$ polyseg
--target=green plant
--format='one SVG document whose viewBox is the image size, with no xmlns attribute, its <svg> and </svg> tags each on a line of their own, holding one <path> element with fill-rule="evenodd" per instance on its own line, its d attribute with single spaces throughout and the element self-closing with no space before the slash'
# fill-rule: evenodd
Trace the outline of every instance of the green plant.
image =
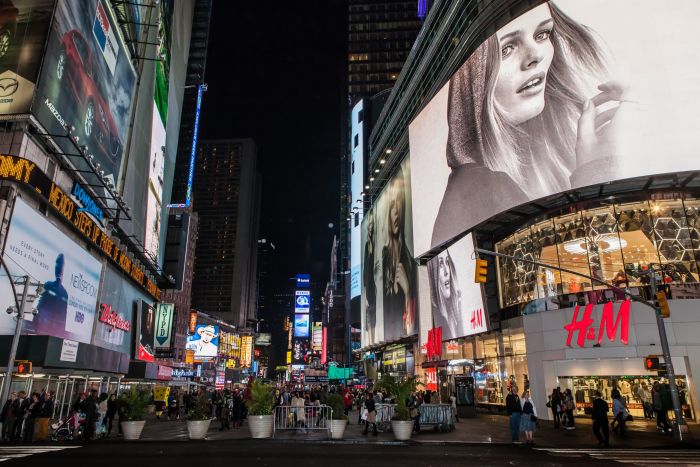
<svg viewBox="0 0 700 467">
<path fill-rule="evenodd" d="M 326 399 L 326 404 L 331 407 L 332 411 L 332 420 L 347 420 L 348 417 L 344 414 L 344 401 L 342 396 L 338 394 L 332 394 Z"/>
<path fill-rule="evenodd" d="M 255 379 L 251 386 L 251 400 L 247 401 L 248 414 L 254 416 L 271 415 L 273 411 L 275 398 L 270 385 L 261 382 Z"/>
<path fill-rule="evenodd" d="M 147 411 L 147 407 L 150 403 L 151 399 L 151 395 L 148 391 L 140 390 L 132 386 L 130 391 L 122 393 L 119 398 L 119 402 L 122 407 L 120 418 L 123 414 L 123 421 L 139 421 L 144 420 Z"/>
<path fill-rule="evenodd" d="M 396 397 L 396 406 L 394 410 L 393 420 L 402 421 L 407 421 L 411 420 L 410 411 L 407 405 L 407 401 L 414 392 L 416 392 L 418 385 L 420 384 L 415 376 L 400 381 L 389 375 L 385 375 L 376 386 L 378 390 L 383 391 Z"/>
<path fill-rule="evenodd" d="M 209 397 L 206 391 L 201 391 L 196 397 L 190 409 L 186 414 L 187 420 L 194 421 L 198 421 L 207 420 L 211 418 L 211 402 Z"/>
</svg>

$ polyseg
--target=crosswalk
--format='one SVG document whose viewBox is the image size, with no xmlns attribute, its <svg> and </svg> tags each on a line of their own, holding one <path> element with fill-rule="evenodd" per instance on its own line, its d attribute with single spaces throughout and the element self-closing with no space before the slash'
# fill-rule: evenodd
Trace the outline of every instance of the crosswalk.
<svg viewBox="0 0 700 467">
<path fill-rule="evenodd" d="M 554 456 L 563 457 L 579 457 L 588 456 L 595 459 L 613 461 L 619 463 L 646 466 L 671 465 L 694 466 L 700 466 L 700 450 L 693 450 L 677 449 L 673 450 L 667 449 L 580 449 L 536 448 L 540 451 L 545 451 Z"/>
<path fill-rule="evenodd" d="M 26 446 L 16 445 L 18 446 L 0 446 L 0 462 L 8 461 L 9 460 L 31 456 L 36 454 L 51 453 L 67 449 L 79 448 L 81 446 L 48 445 Z"/>
</svg>

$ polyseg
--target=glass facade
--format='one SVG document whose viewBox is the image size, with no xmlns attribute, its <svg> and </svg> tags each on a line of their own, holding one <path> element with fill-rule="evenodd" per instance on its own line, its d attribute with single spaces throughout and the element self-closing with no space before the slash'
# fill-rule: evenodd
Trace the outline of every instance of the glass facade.
<svg viewBox="0 0 700 467">
<path fill-rule="evenodd" d="M 569 272 L 527 264 L 513 260 L 498 258 L 499 297 L 501 308 L 516 307 L 524 313 L 562 308 L 579 301 L 580 295 L 586 295 L 588 301 L 594 303 L 613 298 L 612 292 L 606 286 L 572 273 L 584 274 L 621 288 L 646 286 L 650 280 L 645 273 L 651 264 L 663 264 L 663 283 L 668 284 L 697 284 L 700 255 L 700 223 L 699 219 L 700 199 L 673 199 L 669 200 L 649 200 L 630 203 L 610 204 L 549 219 L 524 228 L 496 244 L 498 252 L 569 270 Z"/>
</svg>

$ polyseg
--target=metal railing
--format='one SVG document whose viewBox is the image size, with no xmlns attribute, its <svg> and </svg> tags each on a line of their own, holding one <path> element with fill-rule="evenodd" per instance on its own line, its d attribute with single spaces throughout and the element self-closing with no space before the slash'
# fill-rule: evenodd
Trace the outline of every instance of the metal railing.
<svg viewBox="0 0 700 467">
<path fill-rule="evenodd" d="M 278 431 L 295 431 L 305 433 L 311 430 L 321 431 L 325 430 L 329 439 L 331 435 L 331 428 L 332 410 L 330 406 L 324 405 L 312 405 L 308 406 L 279 406 L 275 407 L 273 431 L 273 439 Z"/>
<path fill-rule="evenodd" d="M 423 404 L 418 407 L 418 409 L 420 416 L 420 425 L 435 425 L 439 431 L 452 431 L 455 426 L 455 418 L 451 404 Z"/>
</svg>

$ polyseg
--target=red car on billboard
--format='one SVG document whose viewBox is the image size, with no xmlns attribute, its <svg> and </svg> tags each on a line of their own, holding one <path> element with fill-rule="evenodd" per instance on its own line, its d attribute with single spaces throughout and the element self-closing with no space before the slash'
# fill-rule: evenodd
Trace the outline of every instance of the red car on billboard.
<svg viewBox="0 0 700 467">
<path fill-rule="evenodd" d="M 16 30 L 19 11 L 14 5 L 11 0 L 0 0 L 0 58 L 3 58 L 7 54 Z"/>
<path fill-rule="evenodd" d="M 115 161 L 121 149 L 117 128 L 109 107 L 96 83 L 97 65 L 90 46 L 79 30 L 73 29 L 63 35 L 60 42 L 61 46 L 55 70 L 58 81 L 71 92 L 76 106 L 76 114 L 80 120 L 80 129 L 88 141 L 94 141 L 111 160 Z"/>
</svg>

